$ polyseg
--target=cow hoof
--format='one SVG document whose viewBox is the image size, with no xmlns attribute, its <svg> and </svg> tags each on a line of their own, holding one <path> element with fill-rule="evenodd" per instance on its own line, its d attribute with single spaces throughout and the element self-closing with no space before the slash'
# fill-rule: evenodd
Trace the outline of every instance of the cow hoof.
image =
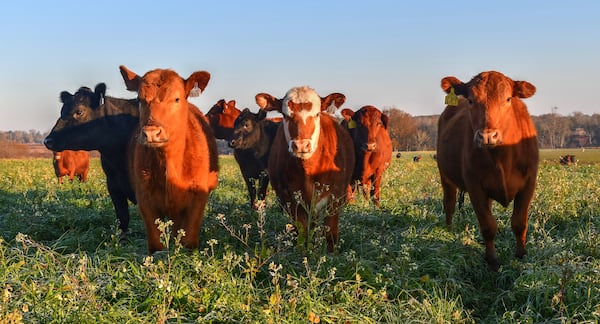
<svg viewBox="0 0 600 324">
<path fill-rule="evenodd" d="M 126 230 L 119 230 L 119 242 L 122 243 L 128 241 L 128 231 Z"/>
<path fill-rule="evenodd" d="M 486 259 L 487 265 L 488 263 L 488 268 L 489 270 L 494 272 L 498 272 L 500 266 L 498 261 L 499 260 L 495 259 L 490 260 Z"/>
</svg>

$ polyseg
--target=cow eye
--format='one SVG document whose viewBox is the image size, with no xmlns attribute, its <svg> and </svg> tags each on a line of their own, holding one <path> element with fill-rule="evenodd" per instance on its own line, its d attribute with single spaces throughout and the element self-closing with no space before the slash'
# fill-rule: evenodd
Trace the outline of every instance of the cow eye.
<svg viewBox="0 0 600 324">
<path fill-rule="evenodd" d="M 83 110 L 76 110 L 74 115 L 77 117 L 81 117 L 83 114 Z"/>
<path fill-rule="evenodd" d="M 506 101 L 509 102 L 511 102 L 512 97 L 508 97 Z"/>
<path fill-rule="evenodd" d="M 175 98 L 175 102 L 178 103 L 180 100 L 180 98 Z"/>
</svg>

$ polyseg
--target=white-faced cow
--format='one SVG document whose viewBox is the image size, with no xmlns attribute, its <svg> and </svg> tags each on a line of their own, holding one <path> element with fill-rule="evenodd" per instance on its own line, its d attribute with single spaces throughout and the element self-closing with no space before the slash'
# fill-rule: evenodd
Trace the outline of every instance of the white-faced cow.
<svg viewBox="0 0 600 324">
<path fill-rule="evenodd" d="M 346 201 L 346 196 L 353 172 L 355 161 L 354 149 L 349 135 L 329 113 L 323 112 L 332 106 L 340 107 L 345 100 L 345 96 L 339 93 L 334 93 L 322 98 L 311 88 L 305 86 L 290 89 L 281 100 L 264 92 L 256 95 L 256 102 L 262 109 L 279 111 L 284 117 L 275 137 L 268 162 L 268 170 L 271 183 L 283 207 L 300 228 L 299 234 L 308 237 L 309 216 L 311 223 L 320 217 L 324 218 L 328 251 L 333 251 L 339 239 L 338 223 L 340 210 Z M 314 206 L 315 212 L 308 210 L 307 206 Z"/>
</svg>

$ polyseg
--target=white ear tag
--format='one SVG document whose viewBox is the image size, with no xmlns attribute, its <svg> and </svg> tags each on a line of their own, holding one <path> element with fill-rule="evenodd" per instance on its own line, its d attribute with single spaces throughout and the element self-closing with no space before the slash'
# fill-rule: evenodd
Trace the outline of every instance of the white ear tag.
<svg viewBox="0 0 600 324">
<path fill-rule="evenodd" d="M 197 82 L 193 85 L 195 86 L 191 89 L 188 97 L 196 97 L 200 96 L 201 92 L 202 92 L 200 88 L 199 89 L 198 84 Z"/>
</svg>

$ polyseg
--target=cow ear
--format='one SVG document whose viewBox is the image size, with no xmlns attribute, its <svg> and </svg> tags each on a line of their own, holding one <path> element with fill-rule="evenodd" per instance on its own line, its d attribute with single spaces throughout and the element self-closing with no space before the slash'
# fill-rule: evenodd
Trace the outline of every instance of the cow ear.
<svg viewBox="0 0 600 324">
<path fill-rule="evenodd" d="M 341 114 L 346 121 L 349 121 L 355 113 L 355 112 L 350 109 L 346 108 L 344 108 L 341 112 Z"/>
<path fill-rule="evenodd" d="M 215 105 L 216 106 L 223 108 L 223 109 L 226 108 L 226 101 L 224 99 L 220 99 Z"/>
<path fill-rule="evenodd" d="M 341 107 L 344 103 L 346 99 L 345 95 L 344 95 L 340 93 L 332 93 L 325 97 L 326 98 L 321 98 L 321 111 L 325 111 L 325 110 L 331 113 L 334 113 L 337 108 Z M 331 107 L 332 105 L 336 108 Z"/>
<path fill-rule="evenodd" d="M 196 88 L 200 89 L 200 93 L 204 91 L 210 79 L 210 73 L 203 71 L 199 71 L 192 73 L 188 79 L 184 81 L 185 85 L 185 97 L 187 98 L 192 90 L 192 89 Z"/>
<path fill-rule="evenodd" d="M 454 91 L 456 95 L 468 96 L 466 85 L 461 81 L 455 77 L 451 76 L 448 77 L 446 77 L 441 80 L 441 87 L 446 93 L 450 93 L 452 88 L 454 88 Z"/>
<path fill-rule="evenodd" d="M 270 111 L 277 111 L 281 113 L 282 111 L 282 100 L 274 97 L 272 95 L 265 93 L 260 93 L 255 96 L 255 100 L 257 104 L 261 109 L 261 110 Z"/>
<path fill-rule="evenodd" d="M 386 115 L 382 113 L 381 115 L 381 119 L 382 123 L 383 124 L 385 129 L 389 129 L 388 128 L 389 117 Z"/>
<path fill-rule="evenodd" d="M 123 65 L 122 64 L 119 68 L 122 76 L 124 80 L 127 90 L 132 91 L 138 92 L 140 88 L 142 80 L 140 76 L 138 76 L 135 72 L 131 71 L 128 69 Z"/>
<path fill-rule="evenodd" d="M 229 108 L 233 108 L 232 109 L 236 107 L 236 101 L 234 100 L 229 100 L 231 101 L 227 102 L 226 106 Z"/>
<path fill-rule="evenodd" d="M 96 95 L 97 95 L 100 97 L 104 97 L 106 92 L 106 90 L 107 88 L 105 83 L 98 83 L 95 87 L 94 91 Z"/>
<path fill-rule="evenodd" d="M 60 100 L 62 103 L 66 103 L 68 101 L 72 100 L 73 96 L 72 94 L 71 94 L 67 91 L 62 91 L 60 94 Z"/>
<path fill-rule="evenodd" d="M 532 84 L 526 81 L 514 81 L 513 92 L 513 96 L 521 98 L 528 98 L 534 95 L 536 91 L 536 87 Z"/>
<path fill-rule="evenodd" d="M 101 105 L 105 96 L 106 90 L 107 88 L 105 83 L 98 83 L 94 89 L 95 99 L 95 103 L 93 104 L 97 107 Z"/>
</svg>

